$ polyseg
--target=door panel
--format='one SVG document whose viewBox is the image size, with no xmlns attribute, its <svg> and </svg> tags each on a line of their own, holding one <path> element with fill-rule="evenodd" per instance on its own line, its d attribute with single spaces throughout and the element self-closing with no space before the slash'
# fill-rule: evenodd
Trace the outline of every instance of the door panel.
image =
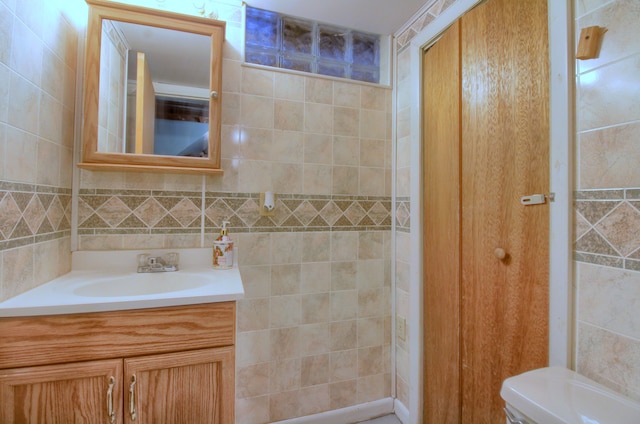
<svg viewBox="0 0 640 424">
<path fill-rule="evenodd" d="M 58 365 L 8 369 L 0 371 L 0 421 L 4 424 L 107 424 L 111 422 L 107 413 L 107 396 L 110 380 L 113 376 L 112 393 L 114 417 L 114 424 L 122 423 L 121 383 L 122 369 L 122 360 L 105 360 Z"/>
<path fill-rule="evenodd" d="M 548 205 L 522 206 L 519 201 L 522 196 L 537 193 L 549 193 L 548 61 L 546 0 L 517 1 L 509 0 L 491 0 L 480 5 L 461 18 L 462 74 L 462 344 L 462 385 L 464 422 L 497 422 L 504 418 L 499 392 L 502 381 L 509 376 L 534 368 L 545 366 L 548 360 Z M 503 249 L 507 256 L 500 260 L 496 255 L 496 249 Z"/>
<path fill-rule="evenodd" d="M 125 359 L 125 369 L 126 387 L 130 389 L 133 382 L 133 407 L 135 411 L 135 420 L 131 412 L 131 390 L 125 392 L 125 422 L 145 424 L 234 424 L 233 396 L 222 396 L 234 392 L 234 355 L 233 346 L 218 348 L 184 352 L 172 353 Z"/>
<path fill-rule="evenodd" d="M 424 94 L 423 109 L 424 137 L 423 141 L 425 190 L 424 195 L 424 239 L 424 390 L 429 395 L 424 398 L 424 423 L 442 424 L 460 422 L 460 254 L 460 80 L 459 63 L 460 25 L 456 23 L 424 54 L 423 79 Z"/>
<path fill-rule="evenodd" d="M 504 421 L 503 402 L 499 395 L 502 381 L 509 376 L 548 364 L 548 255 L 549 205 L 522 206 L 519 200 L 524 195 L 549 193 L 548 52 L 546 0 L 487 0 L 462 17 L 424 56 L 423 104 L 424 190 L 424 423 L 495 423 Z"/>
</svg>

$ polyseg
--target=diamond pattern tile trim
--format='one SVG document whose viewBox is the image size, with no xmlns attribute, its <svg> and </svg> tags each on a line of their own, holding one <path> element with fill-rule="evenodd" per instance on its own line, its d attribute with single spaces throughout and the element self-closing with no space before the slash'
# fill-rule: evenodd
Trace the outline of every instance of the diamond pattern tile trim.
<svg viewBox="0 0 640 424">
<path fill-rule="evenodd" d="M 628 188 L 626 189 L 594 190 L 579 191 L 574 193 L 575 238 L 574 245 L 574 257 L 575 261 L 592 263 L 638 271 L 640 267 L 638 261 L 640 257 L 640 203 L 637 199 L 640 192 L 639 188 Z"/>
<path fill-rule="evenodd" d="M 0 250 L 4 250 L 70 235 L 71 197 L 71 190 L 67 189 L 4 181 L 0 180 Z"/>
<path fill-rule="evenodd" d="M 389 230 L 391 226 L 391 199 L 387 197 L 359 196 L 322 196 L 278 194 L 274 216 L 263 216 L 259 215 L 259 193 L 238 193 L 206 192 L 203 206 L 200 192 L 179 192 L 132 190 L 113 191 L 84 189 L 80 191 L 79 208 L 79 234 L 127 234 L 136 233 L 173 234 L 183 232 L 188 233 L 199 227 L 204 214 L 205 232 L 216 232 L 224 220 L 230 222 L 229 228 L 233 232 L 296 231 L 320 231 L 353 229 L 358 230 Z"/>
</svg>

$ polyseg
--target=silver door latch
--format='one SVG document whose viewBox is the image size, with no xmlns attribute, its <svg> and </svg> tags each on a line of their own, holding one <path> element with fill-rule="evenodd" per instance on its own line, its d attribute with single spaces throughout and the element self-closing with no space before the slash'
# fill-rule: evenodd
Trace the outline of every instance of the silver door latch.
<svg viewBox="0 0 640 424">
<path fill-rule="evenodd" d="M 531 205 L 542 204 L 546 203 L 547 198 L 550 202 L 555 200 L 555 193 L 551 193 L 547 195 L 543 194 L 537 194 L 526 196 L 521 197 L 521 204 L 526 205 Z"/>
</svg>

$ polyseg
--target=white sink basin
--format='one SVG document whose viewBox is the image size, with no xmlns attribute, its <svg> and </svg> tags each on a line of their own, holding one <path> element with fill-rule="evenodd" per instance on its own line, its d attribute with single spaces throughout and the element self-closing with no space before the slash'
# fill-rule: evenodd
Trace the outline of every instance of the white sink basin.
<svg viewBox="0 0 640 424">
<path fill-rule="evenodd" d="M 136 255 L 140 253 L 152 253 L 157 256 L 166 253 L 162 251 L 115 251 L 101 252 L 79 251 L 72 254 L 72 271 L 52 281 L 0 303 L 0 317 L 46 315 L 135 309 L 230 301 L 242 298 L 244 291 L 238 267 L 222 270 L 213 269 L 211 265 L 211 249 L 205 247 L 199 249 L 180 249 L 172 250 L 180 253 L 180 270 L 171 272 L 137 273 Z"/>
<path fill-rule="evenodd" d="M 73 294 L 86 297 L 97 297 L 144 296 L 176 292 L 198 288 L 205 285 L 209 282 L 200 275 L 183 271 L 175 271 L 177 272 L 139 273 L 132 275 L 125 275 L 113 278 L 104 278 L 94 281 L 90 281 L 85 284 L 79 286 L 73 290 Z"/>
</svg>

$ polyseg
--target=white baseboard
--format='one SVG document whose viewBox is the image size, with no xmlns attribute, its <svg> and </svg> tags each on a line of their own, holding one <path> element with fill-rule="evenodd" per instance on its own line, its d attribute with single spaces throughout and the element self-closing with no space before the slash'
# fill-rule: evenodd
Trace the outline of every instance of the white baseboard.
<svg viewBox="0 0 640 424">
<path fill-rule="evenodd" d="M 394 410 L 395 414 L 400 421 L 404 424 L 408 424 L 409 422 L 410 414 L 408 410 L 404 404 L 397 399 L 394 399 Z"/>
<path fill-rule="evenodd" d="M 394 398 L 386 398 L 345 408 L 307 416 L 280 421 L 273 424 L 347 424 L 354 423 L 379 417 L 385 415 L 393 413 L 394 409 Z"/>
</svg>

